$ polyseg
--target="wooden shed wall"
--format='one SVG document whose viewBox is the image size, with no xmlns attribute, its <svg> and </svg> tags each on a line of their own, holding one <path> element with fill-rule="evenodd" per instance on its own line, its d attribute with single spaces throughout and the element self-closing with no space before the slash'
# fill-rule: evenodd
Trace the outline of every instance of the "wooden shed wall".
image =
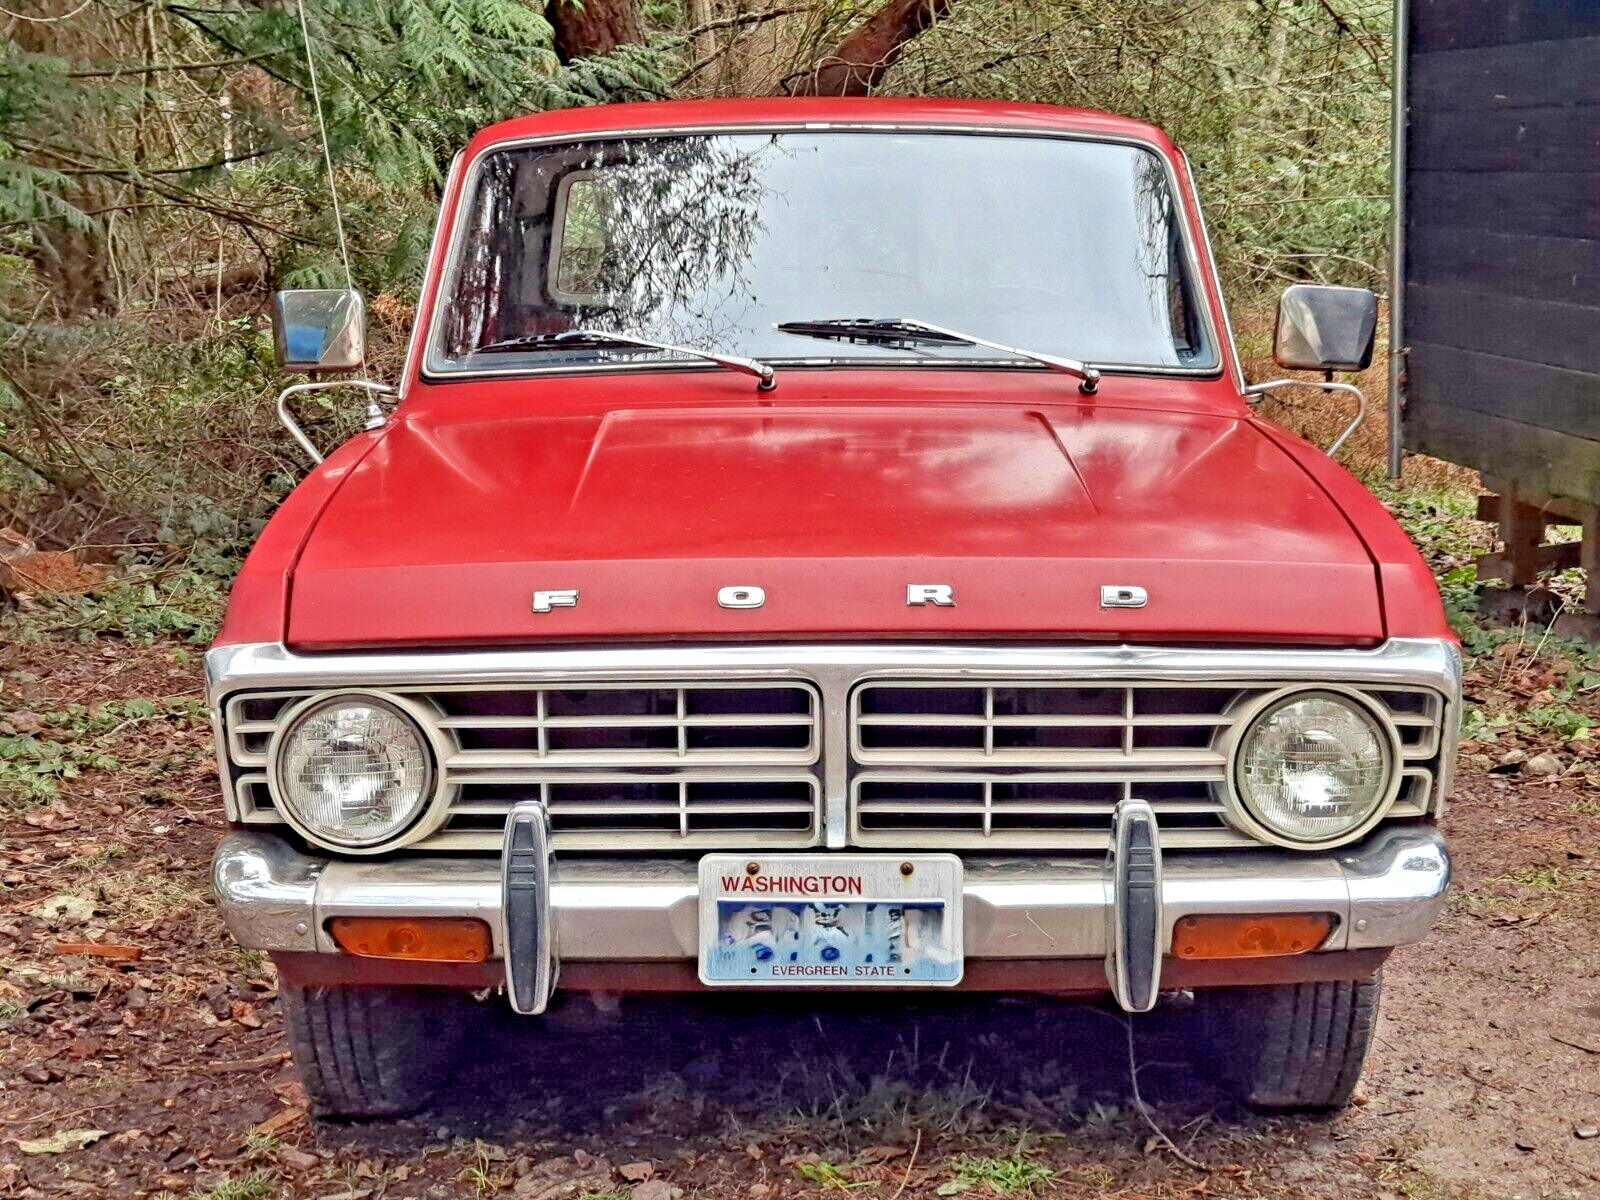
<svg viewBox="0 0 1600 1200">
<path fill-rule="evenodd" d="M 1408 348 L 1404 445 L 1474 467 L 1525 489 L 1600 504 L 1600 0 L 1410 0 L 1409 22 L 1404 341 Z"/>
</svg>

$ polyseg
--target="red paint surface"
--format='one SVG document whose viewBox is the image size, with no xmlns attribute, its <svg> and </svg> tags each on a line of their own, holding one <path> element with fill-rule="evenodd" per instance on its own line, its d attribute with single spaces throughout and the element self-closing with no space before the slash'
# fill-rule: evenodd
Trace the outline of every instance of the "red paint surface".
<svg viewBox="0 0 1600 1200">
<path fill-rule="evenodd" d="M 1320 487 L 1243 413 L 1205 403 L 1213 384 L 1164 384 L 1172 402 L 1123 400 L 1119 379 L 1087 403 L 1069 379 L 1036 372 L 932 371 L 791 372 L 765 403 L 740 377 L 699 372 L 429 388 L 338 489 L 295 569 L 289 641 L 306 649 L 379 644 L 629 637 L 1088 635 L 1103 638 L 1373 640 L 1383 635 L 1372 563 L 1362 543 Z M 1144 610 L 1100 610 L 1099 586 L 1144 585 L 1152 598 Z M 762 609 L 722 610 L 714 600 L 723 585 L 760 585 L 769 597 Z M 907 607 L 907 583 L 954 585 L 956 607 Z M 579 589 L 579 606 L 536 615 L 528 606 L 533 589 Z"/>
<path fill-rule="evenodd" d="M 284 636 L 294 566 L 320 514 L 347 477 L 351 467 L 361 459 L 384 434 L 365 433 L 342 444 L 285 499 L 254 544 L 233 585 L 225 618 L 215 643 L 220 644 L 282 641 Z"/>
<path fill-rule="evenodd" d="M 221 641 L 286 639 L 300 649 L 670 638 L 1083 638 L 1149 641 L 1370 643 L 1392 635 L 1441 636 L 1447 632 L 1431 577 L 1404 535 L 1365 489 L 1311 447 L 1251 416 L 1233 381 L 1232 346 L 1223 346 L 1226 372 L 1214 380 L 1108 376 L 1096 397 L 1082 397 L 1072 379 L 1035 370 L 869 368 L 780 370 L 778 391 L 758 396 L 748 379 L 715 370 L 672 370 L 433 384 L 412 376 L 393 426 L 341 449 L 284 504 L 242 572 Z M 496 126 L 474 138 L 468 157 L 505 138 L 637 128 L 834 120 L 1014 126 L 1138 137 L 1175 154 L 1160 132 L 1133 121 L 1035 106 L 911 101 L 772 100 L 566 110 Z M 1142 585 L 1151 595 L 1145 610 L 1100 610 L 1100 584 Z M 724 585 L 763 586 L 769 598 L 761 609 L 721 610 L 714 595 Z M 909 583 L 953 585 L 956 607 L 906 607 Z M 578 607 L 533 614 L 533 590 L 578 588 Z M 1210 262 L 1203 285 L 1217 329 L 1224 326 Z M 425 323 L 440 256 L 434 255 L 418 319 Z M 1185 181 L 1182 198 L 1199 241 L 1195 201 Z M 460 171 L 446 194 L 447 210 L 459 200 Z"/>
<path fill-rule="evenodd" d="M 1369 490 L 1310 443 L 1277 426 L 1260 421 L 1260 427 L 1302 465 L 1346 515 L 1367 546 L 1379 574 L 1387 637 L 1444 637 L 1456 640 L 1448 624 L 1434 577 L 1409 538 Z"/>
</svg>

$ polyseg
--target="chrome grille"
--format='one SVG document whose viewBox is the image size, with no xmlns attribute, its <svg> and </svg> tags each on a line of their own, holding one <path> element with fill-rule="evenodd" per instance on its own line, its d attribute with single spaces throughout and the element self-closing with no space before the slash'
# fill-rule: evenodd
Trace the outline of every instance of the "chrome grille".
<svg viewBox="0 0 1600 1200">
<path fill-rule="evenodd" d="M 429 693 L 443 713 L 438 725 L 453 732 L 462 750 L 446 767 L 451 771 L 567 764 L 589 766 L 672 766 L 703 763 L 808 762 L 816 759 L 815 712 L 810 691 L 802 687 L 701 686 L 640 688 L 599 686 Z"/>
<path fill-rule="evenodd" d="M 765 847 L 807 847 L 821 840 L 819 703 L 813 687 L 794 683 L 606 684 L 385 689 L 426 704 L 454 747 L 441 766 L 452 795 L 445 825 L 417 846 L 423 849 L 498 850 L 506 813 L 520 799 L 540 798 L 547 806 L 557 849 L 666 850 L 753 844 Z M 247 823 L 278 822 L 267 781 L 268 743 L 287 710 L 311 692 L 277 692 L 233 697 L 227 704 L 225 721 L 239 807 Z"/>
<path fill-rule="evenodd" d="M 1386 713 L 1403 746 L 1402 790 L 1387 816 L 1403 820 L 1437 815 L 1449 774 L 1455 704 L 1452 656 L 1431 643 L 1394 643 L 1371 650 L 984 646 L 739 646 L 297 656 L 278 648 L 213 651 L 232 818 L 255 826 L 279 823 L 267 783 L 269 740 L 292 704 L 314 694 L 371 688 L 427 710 L 447 742 L 448 820 L 414 849 L 498 852 L 505 811 L 520 799 L 541 798 L 552 811 L 558 849 L 691 854 L 711 848 L 846 848 L 1104 852 L 1114 805 L 1129 796 L 1149 799 L 1161 818 L 1163 846 L 1171 850 L 1257 845 L 1224 821 L 1225 746 L 1230 726 L 1253 700 L 1287 688 L 1333 687 L 1360 692 Z M 247 672 L 227 665 L 240 655 L 254 664 Z"/>
<path fill-rule="evenodd" d="M 851 841 L 862 846 L 909 848 L 1100 849 L 1107 844 L 1113 810 L 1125 797 L 1148 799 L 1158 815 L 1164 845 L 1173 849 L 1257 845 L 1224 821 L 1227 759 L 1220 743 L 1239 713 L 1277 688 L 1269 685 L 1126 683 L 1084 685 L 1034 681 L 879 680 L 858 687 L 851 698 Z M 1403 785 L 1393 816 L 1421 816 L 1426 812 L 1436 767 L 1444 700 L 1436 693 L 1415 689 L 1363 688 L 1388 715 L 1401 736 Z"/>
</svg>

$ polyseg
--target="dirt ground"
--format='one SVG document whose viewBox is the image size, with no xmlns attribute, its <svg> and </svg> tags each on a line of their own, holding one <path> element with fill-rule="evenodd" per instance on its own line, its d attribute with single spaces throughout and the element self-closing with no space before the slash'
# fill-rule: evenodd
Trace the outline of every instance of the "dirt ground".
<svg viewBox="0 0 1600 1200">
<path fill-rule="evenodd" d="M 1412 1197 L 1426 1199 L 1600 1197 L 1600 1139 L 1575 1134 L 1600 1120 L 1600 792 L 1581 741 L 1562 777 L 1533 776 L 1474 745 L 1446 822 L 1460 870 L 1447 915 L 1428 943 L 1396 953 L 1387 969 L 1381 1031 L 1359 1103 L 1337 1117 L 1261 1118 L 1232 1105 L 1191 1057 L 1182 1013 L 1159 1013 L 1134 1025 L 1139 1080 L 1153 1119 L 1198 1166 L 1187 1165 L 1161 1144 L 1132 1102 L 1127 1029 L 1118 1015 L 1091 1006 L 990 1000 L 778 1002 L 762 996 L 596 1006 L 581 996 L 541 1023 L 490 1013 L 455 1081 L 430 1110 L 408 1121 L 344 1127 L 310 1120 L 286 1053 L 271 965 L 230 945 L 207 899 L 206 866 L 222 826 L 194 651 L 97 641 L 0 648 L 0 771 L 48 773 L 59 797 L 0 814 L 0 1196 L 326 1197 L 767 1198 L 853 1193 L 886 1200 L 966 1193 L 1085 1197 Z M 3 749 L 31 738 L 64 747 L 65 765 Z M 1514 693 L 1503 672 L 1468 685 Z"/>
</svg>

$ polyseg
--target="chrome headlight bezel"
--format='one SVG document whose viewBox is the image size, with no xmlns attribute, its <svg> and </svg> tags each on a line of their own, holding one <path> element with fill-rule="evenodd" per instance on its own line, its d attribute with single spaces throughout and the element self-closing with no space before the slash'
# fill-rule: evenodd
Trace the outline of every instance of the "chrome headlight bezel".
<svg viewBox="0 0 1600 1200">
<path fill-rule="evenodd" d="M 1228 823 L 1254 839 L 1283 848 L 1308 851 L 1323 850 L 1352 843 L 1367 835 L 1387 816 L 1399 794 L 1403 780 L 1403 744 L 1393 720 L 1373 700 L 1357 689 L 1336 684 L 1290 686 L 1253 699 L 1234 715 L 1221 749 L 1226 754 L 1225 781 L 1222 789 Z M 1242 765 L 1242 752 L 1256 726 L 1274 712 L 1294 702 L 1318 698 L 1332 699 L 1345 704 L 1370 721 L 1379 732 L 1384 759 L 1385 780 L 1376 803 L 1358 823 L 1343 831 L 1318 838 L 1303 838 L 1281 831 L 1253 809 L 1238 781 Z"/>
<path fill-rule="evenodd" d="M 456 747 L 438 724 L 439 713 L 423 701 L 383 691 L 349 688 L 325 690 L 299 700 L 282 714 L 267 746 L 267 785 L 277 812 L 289 826 L 312 844 L 344 855 L 376 855 L 402 848 L 434 834 L 447 819 L 452 789 L 445 782 L 444 765 Z M 386 709 L 412 727 L 426 758 L 427 775 L 415 811 L 398 831 L 373 840 L 335 837 L 303 820 L 282 781 L 287 744 L 304 720 L 314 712 L 343 702 Z"/>
</svg>

